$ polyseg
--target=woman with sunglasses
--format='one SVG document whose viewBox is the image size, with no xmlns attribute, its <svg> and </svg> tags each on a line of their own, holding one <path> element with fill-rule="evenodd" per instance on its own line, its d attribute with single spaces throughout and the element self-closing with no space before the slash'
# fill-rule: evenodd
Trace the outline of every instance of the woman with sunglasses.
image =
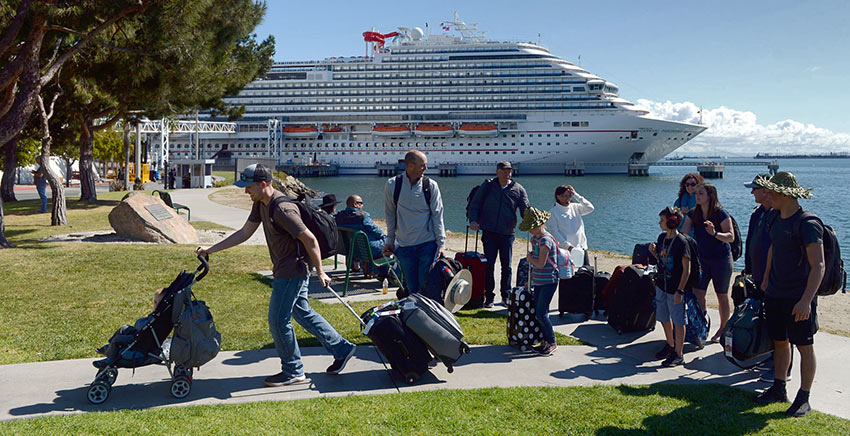
<svg viewBox="0 0 850 436">
<path fill-rule="evenodd" d="M 688 234 L 693 230 L 697 246 L 701 269 L 701 277 L 693 291 L 704 311 L 705 307 L 705 299 L 709 281 L 713 284 L 717 297 L 721 322 L 717 331 L 711 338 L 711 342 L 718 343 L 731 313 L 728 294 L 732 272 L 733 262 L 730 245 L 735 239 L 731 215 L 724 209 L 719 201 L 716 187 L 710 183 L 700 183 L 695 189 L 696 207 L 689 212 L 682 227 L 682 233 Z"/>
<path fill-rule="evenodd" d="M 695 191 L 697 185 L 704 182 L 703 177 L 697 173 L 688 173 L 681 179 L 678 196 L 673 205 L 673 206 L 678 208 L 684 216 L 693 209 L 696 205 Z"/>
</svg>

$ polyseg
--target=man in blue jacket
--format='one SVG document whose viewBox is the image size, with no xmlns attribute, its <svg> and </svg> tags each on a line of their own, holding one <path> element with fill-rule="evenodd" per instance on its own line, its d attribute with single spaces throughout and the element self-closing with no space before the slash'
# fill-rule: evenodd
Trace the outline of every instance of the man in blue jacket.
<svg viewBox="0 0 850 436">
<path fill-rule="evenodd" d="M 386 236 L 382 230 L 374 223 L 369 213 L 363 210 L 364 203 L 362 199 L 359 195 L 353 194 L 346 199 L 346 208 L 338 213 L 334 216 L 336 222 L 338 226 L 364 232 L 368 238 L 373 258 L 376 259 L 382 257 L 382 251 L 386 241 Z M 383 268 L 384 271 L 378 271 L 378 275 L 386 275 L 386 268 Z"/>
<path fill-rule="evenodd" d="M 517 209 L 522 217 L 529 205 L 526 190 L 519 184 L 512 180 L 512 167 L 510 162 L 502 161 L 497 164 L 497 177 L 486 181 L 478 188 L 470 204 L 469 213 L 470 229 L 483 231 L 482 238 L 485 259 L 488 259 L 485 280 L 485 307 L 493 307 L 495 283 L 495 259 L 498 254 L 501 265 L 501 274 L 500 291 L 503 304 L 507 301 L 507 293 L 511 288 L 511 265 L 512 249 L 517 221 Z"/>
</svg>

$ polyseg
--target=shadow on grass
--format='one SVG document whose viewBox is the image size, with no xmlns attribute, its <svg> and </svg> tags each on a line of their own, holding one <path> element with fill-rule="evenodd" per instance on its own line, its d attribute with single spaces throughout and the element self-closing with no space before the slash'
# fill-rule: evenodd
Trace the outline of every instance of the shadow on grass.
<svg viewBox="0 0 850 436">
<path fill-rule="evenodd" d="M 742 390 L 719 385 L 690 386 L 686 388 L 672 384 L 658 384 L 649 386 L 621 386 L 617 388 L 623 395 L 637 397 L 659 397 L 676 399 L 688 404 L 665 414 L 654 413 L 644 418 L 640 429 L 626 429 L 610 426 L 600 428 L 595 433 L 599 435 L 687 434 L 721 434 L 725 436 L 731 436 L 757 433 L 765 429 L 769 420 L 786 418 L 783 412 L 757 413 L 752 410 L 759 405 L 752 400 L 753 394 Z"/>
</svg>

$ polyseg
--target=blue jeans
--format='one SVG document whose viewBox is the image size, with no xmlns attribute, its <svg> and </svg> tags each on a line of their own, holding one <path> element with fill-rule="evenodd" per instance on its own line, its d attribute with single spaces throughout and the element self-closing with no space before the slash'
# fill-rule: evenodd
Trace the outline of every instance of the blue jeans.
<svg viewBox="0 0 850 436">
<path fill-rule="evenodd" d="M 403 272 L 408 292 L 412 294 L 417 293 L 423 288 L 425 277 L 431 265 L 436 258 L 438 248 L 435 241 L 431 241 L 411 246 L 397 247 L 394 252 Z"/>
<path fill-rule="evenodd" d="M 310 307 L 307 299 L 309 276 L 289 279 L 274 279 L 272 285 L 272 293 L 269 305 L 269 311 L 268 315 L 269 327 L 277 352 L 281 359 L 283 373 L 290 377 L 304 375 L 300 351 L 291 321 L 292 318 L 307 331 L 318 339 L 326 349 L 332 353 L 335 359 L 344 359 L 354 346 L 340 335 L 324 318 Z"/>
<path fill-rule="evenodd" d="M 544 285 L 536 285 L 533 287 L 534 291 L 536 317 L 540 324 L 544 340 L 552 344 L 556 344 L 553 327 L 549 318 L 549 309 L 552 299 L 557 288 L 557 282 Z"/>
<path fill-rule="evenodd" d="M 36 188 L 41 201 L 41 207 L 40 212 L 45 213 L 47 210 L 47 204 L 48 200 L 47 198 L 46 191 L 47 183 L 36 183 Z"/>
<path fill-rule="evenodd" d="M 506 296 L 511 287 L 512 268 L 511 270 L 512 246 L 514 239 L 514 235 L 507 235 L 488 231 L 484 231 L 482 235 L 482 240 L 484 252 L 484 256 L 487 260 L 486 266 L 485 285 L 485 295 L 486 301 L 491 302 L 494 300 L 495 280 L 494 276 L 495 272 L 495 261 L 498 254 L 501 270 L 500 293 L 503 301 L 506 301 Z"/>
</svg>

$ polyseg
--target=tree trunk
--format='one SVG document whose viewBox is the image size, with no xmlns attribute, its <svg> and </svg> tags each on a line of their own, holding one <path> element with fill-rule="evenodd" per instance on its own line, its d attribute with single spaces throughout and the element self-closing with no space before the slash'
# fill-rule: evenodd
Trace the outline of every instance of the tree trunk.
<svg viewBox="0 0 850 436">
<path fill-rule="evenodd" d="M 49 125 L 49 119 L 52 115 L 53 111 L 52 103 L 49 114 L 46 109 L 42 97 L 38 96 L 37 100 L 40 114 L 42 121 L 42 153 L 36 159 L 40 165 L 51 188 L 52 196 L 51 226 L 68 225 L 66 210 L 67 210 L 64 186 L 61 183 L 59 175 L 54 172 L 50 162 L 50 152 L 52 141 Z"/>
<path fill-rule="evenodd" d="M 14 192 L 15 178 L 17 166 L 17 156 L 16 152 L 18 140 L 18 136 L 16 136 L 2 147 L 4 161 L 2 182 L 0 182 L 0 197 L 5 202 L 12 202 L 17 201 Z"/>
<path fill-rule="evenodd" d="M 130 158 L 131 148 L 130 127 L 129 120 L 125 118 L 123 124 L 123 128 L 124 160 L 124 169 L 123 176 L 124 190 L 129 189 L 129 171 L 128 173 Z"/>
<path fill-rule="evenodd" d="M 81 128 L 80 157 L 79 164 L 80 186 L 81 192 L 80 201 L 85 202 L 93 202 L 97 201 L 97 196 L 95 182 L 95 175 L 92 164 L 93 160 L 93 122 L 90 118 L 80 116 Z"/>
<path fill-rule="evenodd" d="M 13 244 L 6 239 L 5 232 L 5 226 L 3 206 L 3 201 L 0 197 L 0 249 L 7 248 L 16 248 Z"/>
</svg>

